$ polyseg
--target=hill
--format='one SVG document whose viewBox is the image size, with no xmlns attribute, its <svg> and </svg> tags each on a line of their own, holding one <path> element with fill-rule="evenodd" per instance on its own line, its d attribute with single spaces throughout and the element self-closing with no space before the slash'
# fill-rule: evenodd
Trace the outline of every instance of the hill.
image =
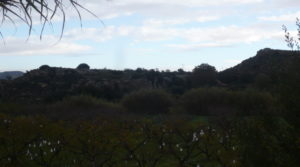
<svg viewBox="0 0 300 167">
<path fill-rule="evenodd" d="M 167 89 L 172 92 L 182 92 L 188 87 L 185 79 L 189 72 L 175 72 L 148 70 L 139 68 L 135 70 L 130 70 L 128 69 L 123 71 L 104 69 L 93 69 L 85 70 L 65 68 L 61 68 L 45 66 L 42 66 L 38 69 L 32 70 L 23 75 L 23 76 L 11 81 L 4 81 L 0 82 L 0 99 L 18 101 L 46 101 L 54 101 L 59 100 L 67 96 L 86 94 L 109 100 L 115 100 L 119 99 L 124 95 L 140 89 L 149 89 L 154 88 Z"/>
<path fill-rule="evenodd" d="M 225 70 L 221 72 L 219 72 L 218 76 L 219 80 L 226 84 L 244 87 L 245 86 L 250 84 L 254 84 L 256 82 L 260 82 L 263 80 L 266 82 L 271 82 L 274 84 L 280 82 L 280 76 L 285 73 L 289 71 L 289 68 L 295 64 L 300 58 L 300 52 L 295 51 L 277 50 L 266 48 L 258 51 L 256 56 L 250 58 L 245 60 L 241 63 L 231 68 Z"/>
<path fill-rule="evenodd" d="M 126 94 L 143 89 L 162 89 L 176 96 L 181 95 L 189 89 L 203 87 L 243 88 L 252 87 L 269 91 L 274 91 L 273 87 L 278 87 L 278 83 L 283 83 L 284 80 L 294 81 L 297 74 L 297 69 L 299 65 L 300 56 L 299 52 L 267 49 L 263 49 L 258 51 L 256 56 L 252 57 L 233 67 L 218 73 L 213 66 L 205 64 L 198 66 L 191 72 L 187 72 L 180 69 L 177 71 L 160 71 L 152 69 L 150 70 L 139 68 L 135 70 L 128 69 L 123 71 L 104 69 L 78 69 L 50 67 L 46 65 L 42 66 L 38 69 L 32 70 L 28 72 L 20 77 L 13 80 L 2 80 L 0 83 L 0 99 L 7 101 L 42 101 L 55 101 L 63 99 L 64 97 L 84 94 L 112 101 L 120 100 Z M 292 79 L 283 79 L 288 73 Z M 208 70 L 203 67 L 209 67 L 213 70 Z"/>
<path fill-rule="evenodd" d="M 24 73 L 20 71 L 7 71 L 5 72 L 1 72 L 0 75 L 0 79 L 14 79 L 22 76 Z"/>
</svg>

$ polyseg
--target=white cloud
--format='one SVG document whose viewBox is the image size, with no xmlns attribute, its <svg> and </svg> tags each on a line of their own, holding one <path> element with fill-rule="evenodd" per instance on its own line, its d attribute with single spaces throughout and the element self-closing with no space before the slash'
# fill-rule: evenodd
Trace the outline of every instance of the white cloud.
<svg viewBox="0 0 300 167">
<path fill-rule="evenodd" d="M 222 26 L 207 28 L 196 27 L 192 28 L 185 28 L 158 26 L 154 26 L 150 24 L 150 26 L 146 25 L 140 26 L 113 26 L 102 29 L 91 28 L 75 29 L 69 32 L 67 31 L 64 39 L 69 41 L 80 40 L 87 40 L 99 42 L 104 42 L 108 40 L 115 39 L 119 37 L 127 37 L 136 42 L 150 42 L 167 41 L 168 44 L 164 45 L 160 47 L 175 48 L 178 50 L 185 51 L 196 51 L 202 48 L 215 47 L 230 47 L 239 44 L 249 44 L 260 41 L 269 39 L 276 40 L 283 38 L 283 33 L 280 28 L 272 28 L 271 26 L 266 29 L 262 28 L 262 24 L 257 24 L 246 27 L 233 25 L 229 26 Z M 176 40 L 181 39 L 181 43 L 177 44 L 173 44 L 172 40 Z"/>
<path fill-rule="evenodd" d="M 168 44 L 165 46 L 172 48 L 182 51 L 198 51 L 203 48 L 208 48 L 215 47 L 213 48 L 227 47 L 231 47 L 238 44 L 249 44 L 263 40 L 273 39 L 272 40 L 282 39 L 283 35 L 282 32 L 277 30 L 261 29 L 258 27 L 248 27 L 230 26 L 226 27 L 222 26 L 223 27 L 218 27 L 209 29 L 205 29 L 197 28 L 186 30 L 179 33 L 181 38 L 186 39 L 187 42 L 183 44 Z"/>
<path fill-rule="evenodd" d="M 168 0 L 164 1 L 160 0 L 91 0 L 82 2 L 85 7 L 90 10 L 98 16 L 103 19 L 116 17 L 130 15 L 137 13 L 141 15 L 148 16 L 153 16 L 161 18 L 161 17 L 166 18 L 171 17 L 176 18 L 180 16 L 185 18 L 194 17 L 198 18 L 202 14 L 209 14 L 206 12 L 211 12 L 210 9 L 211 7 L 218 8 L 213 10 L 214 14 L 219 13 L 223 13 L 224 15 L 224 10 L 228 10 L 225 12 L 232 12 L 230 11 L 233 6 L 254 4 L 258 4 L 263 2 L 265 0 L 209 0 L 211 1 L 203 0 L 184 0 L 186 1 L 178 0 Z M 87 13 L 83 13 L 84 18 L 94 18 Z M 198 8 L 202 8 L 198 10 L 190 10 Z M 73 15 L 75 16 L 75 11 Z"/>
<path fill-rule="evenodd" d="M 224 26 L 208 28 L 187 28 L 183 29 L 174 27 L 172 28 L 155 27 L 151 26 L 134 27 L 130 26 L 131 27 L 120 27 L 119 30 L 121 34 L 129 36 L 134 38 L 140 41 L 158 41 L 175 39 L 179 38 L 191 42 L 197 43 L 202 42 L 207 42 L 210 46 L 212 42 L 217 43 L 223 45 L 227 45 L 239 43 L 249 43 L 254 42 L 265 39 L 272 39 L 277 37 L 283 33 L 277 30 L 263 29 L 253 27 L 231 26 Z M 118 31 L 114 34 L 120 34 Z"/>
<path fill-rule="evenodd" d="M 100 26 L 92 28 L 78 28 L 65 32 L 63 40 L 56 45 L 52 45 L 57 39 L 48 40 L 45 36 L 42 42 L 36 39 L 36 42 L 28 42 L 24 44 L 20 39 L 13 39 L 7 40 L 7 46 L 0 46 L 0 55 L 9 54 L 19 55 L 24 54 L 36 55 L 45 54 L 66 54 L 82 52 L 93 49 L 90 46 L 77 44 L 76 41 L 84 40 L 88 40 L 92 42 L 105 42 L 120 37 L 126 37 L 131 38 L 134 42 L 163 41 L 168 41 L 167 47 L 177 48 L 186 51 L 194 50 L 205 47 L 223 47 L 230 46 L 242 43 L 247 44 L 268 39 L 281 39 L 283 35 L 280 27 L 276 28 L 268 27 L 268 25 L 254 25 L 254 23 L 242 26 L 238 24 L 233 25 L 223 25 L 222 17 L 227 16 L 234 17 L 233 13 L 239 9 L 234 7 L 241 5 L 247 6 L 256 5 L 268 5 L 270 1 L 266 0 L 185 0 L 168 0 L 164 1 L 160 0 L 91 0 L 82 2 L 85 7 L 93 12 L 101 18 L 107 20 L 122 16 L 130 16 L 137 13 L 141 18 L 140 25 L 136 24 L 129 25 L 126 21 L 116 25 L 110 25 L 106 27 Z M 281 21 L 294 21 L 295 17 L 300 15 L 299 12 L 270 16 L 255 16 L 260 21 L 268 22 Z M 274 0 L 275 5 L 287 3 L 285 6 L 299 4 L 300 0 Z M 214 25 L 205 27 L 197 26 L 179 26 L 191 23 L 200 23 L 205 24 L 210 21 L 214 21 Z M 95 18 L 87 12 L 82 12 L 83 19 L 91 19 Z M 75 10 L 70 10 L 71 15 L 70 18 L 77 17 Z M 172 40 L 176 40 L 180 39 L 182 43 L 178 44 L 173 44 Z"/>
<path fill-rule="evenodd" d="M 172 5 L 176 5 L 192 7 L 193 7 L 212 6 L 228 4 L 230 5 L 234 4 L 236 5 L 240 4 L 259 3 L 264 1 L 262 0 L 213 0 L 209 1 L 205 0 L 184 0 L 186 1 L 178 0 L 167 1 L 155 0 L 112 0 L 113 4 L 121 6 L 135 4 L 147 4 L 145 5 L 154 4 L 159 4 Z"/>
<path fill-rule="evenodd" d="M 282 22 L 294 22 L 297 17 L 300 17 L 300 11 L 298 12 L 285 14 L 272 16 L 262 16 L 258 18 L 259 20 L 263 21 L 267 21 Z"/>
<path fill-rule="evenodd" d="M 165 46 L 168 47 L 169 47 L 178 51 L 198 51 L 203 48 L 207 48 L 220 47 L 225 47 L 230 46 L 229 44 L 213 43 L 202 43 L 198 44 L 169 44 Z"/>
<path fill-rule="evenodd" d="M 68 55 L 75 54 L 79 52 L 83 52 L 91 50 L 91 47 L 86 45 L 81 45 L 68 41 L 61 41 L 57 43 L 56 42 L 55 40 L 58 40 L 54 37 L 50 36 L 45 37 L 46 40 L 40 41 L 38 37 L 32 36 L 29 41 L 24 41 L 24 39 L 14 37 L 10 37 L 5 39 L 6 45 L 0 45 L 0 56 L 11 55 L 18 56 L 45 55 Z"/>
<path fill-rule="evenodd" d="M 174 18 L 168 19 L 170 18 L 164 19 L 155 19 L 157 18 L 148 19 L 144 21 L 144 25 L 151 26 L 168 26 L 181 25 L 193 22 L 198 22 L 200 23 L 205 22 L 218 20 L 221 17 L 217 16 L 201 16 L 195 17 L 195 16 L 191 18 L 189 17 L 184 17 Z"/>
<path fill-rule="evenodd" d="M 150 26 L 157 26 L 174 25 L 185 24 L 191 21 L 190 19 L 184 18 L 178 18 L 176 19 L 148 19 L 144 21 L 144 24 Z"/>
<path fill-rule="evenodd" d="M 114 26 L 110 26 L 106 27 L 86 28 L 78 29 L 80 28 L 70 30 L 70 31 L 65 32 L 64 36 L 64 40 L 74 41 L 85 40 L 91 40 L 95 42 L 104 42 L 108 40 L 112 39 L 115 34 L 115 30 L 116 31 Z"/>
<path fill-rule="evenodd" d="M 299 8 L 300 4 L 300 1 L 298 0 L 269 0 L 269 4 L 271 4 L 278 7 L 278 8 L 282 8 L 280 9 L 288 7 L 289 8 Z"/>
<path fill-rule="evenodd" d="M 151 24 L 146 24 L 142 26 L 112 26 L 104 28 L 96 29 L 98 28 L 91 28 L 75 29 L 65 33 L 64 39 L 69 41 L 84 40 L 88 40 L 98 42 L 103 42 L 120 37 L 127 37 L 137 42 L 162 41 L 169 41 L 170 45 L 168 46 L 172 46 L 172 40 L 180 39 L 187 43 L 183 45 L 178 45 L 178 47 L 184 49 L 188 50 L 197 47 L 221 47 L 234 45 L 243 43 L 248 44 L 259 41 L 263 40 L 274 39 L 272 40 L 282 39 L 283 33 L 280 28 L 272 28 L 271 26 L 267 28 L 263 28 L 264 26 L 260 24 L 252 25 L 247 27 L 234 25 L 228 26 L 222 26 L 206 28 L 201 27 L 181 28 L 177 27 L 159 26 L 155 26 Z M 160 23 L 156 25 L 164 25 L 164 23 Z"/>
<path fill-rule="evenodd" d="M 214 0 L 210 1 L 204 0 L 188 0 L 184 1 L 180 0 L 165 1 L 157 0 L 113 0 L 109 1 L 89 0 L 91 1 L 84 2 L 87 7 L 97 14 L 103 17 L 115 16 L 116 17 L 127 15 L 131 15 L 135 13 L 145 16 L 145 20 L 142 20 L 142 25 L 129 25 L 125 23 L 120 26 L 116 26 L 110 29 L 106 36 L 103 36 L 104 41 L 120 36 L 127 36 L 136 41 L 161 41 L 177 39 L 182 39 L 192 43 L 190 47 L 191 49 L 195 46 L 205 46 L 209 47 L 214 46 L 224 46 L 233 45 L 239 43 L 251 43 L 266 39 L 274 39 L 283 36 L 279 34 L 280 29 L 265 29 L 261 27 L 225 26 L 220 26 L 220 24 L 210 28 L 192 27 L 177 28 L 178 25 L 184 25 L 188 23 L 195 22 L 220 21 L 224 15 L 232 14 L 234 6 L 243 5 L 260 5 L 265 4 L 268 0 Z M 278 4 L 284 1 L 276 0 L 277 5 Z M 90 37 L 95 38 L 95 35 L 85 35 Z M 290 3 L 295 1 L 289 0 Z"/>
</svg>

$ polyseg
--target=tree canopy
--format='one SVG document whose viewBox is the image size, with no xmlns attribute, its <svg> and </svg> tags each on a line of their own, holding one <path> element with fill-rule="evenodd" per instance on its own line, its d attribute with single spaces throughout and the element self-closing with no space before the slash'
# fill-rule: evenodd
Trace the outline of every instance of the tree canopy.
<svg viewBox="0 0 300 167">
<path fill-rule="evenodd" d="M 85 63 L 82 63 L 78 65 L 76 69 L 79 70 L 89 70 L 90 69 L 89 65 Z"/>
<path fill-rule="evenodd" d="M 217 76 L 217 72 L 214 66 L 212 66 L 208 64 L 205 63 L 195 67 L 192 72 L 192 83 L 193 87 L 196 87 L 206 85 L 213 85 L 216 81 Z"/>
</svg>

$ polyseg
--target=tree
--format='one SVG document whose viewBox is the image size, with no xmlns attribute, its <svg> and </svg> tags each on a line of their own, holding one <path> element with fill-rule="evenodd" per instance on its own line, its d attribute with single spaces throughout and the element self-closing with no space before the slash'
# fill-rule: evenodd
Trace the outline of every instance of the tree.
<svg viewBox="0 0 300 167">
<path fill-rule="evenodd" d="M 288 47 L 292 50 L 294 50 L 295 47 L 299 52 L 300 50 L 300 22 L 299 18 L 296 18 L 297 33 L 297 37 L 295 40 L 294 38 L 290 33 L 285 25 L 282 26 L 283 31 L 284 29 L 285 35 L 285 40 L 287 44 Z"/>
<path fill-rule="evenodd" d="M 195 87 L 203 86 L 207 85 L 211 85 L 216 83 L 217 73 L 215 67 L 208 64 L 202 64 L 198 66 L 197 66 L 193 69 L 191 78 L 192 86 Z"/>
<path fill-rule="evenodd" d="M 60 38 L 62 37 L 65 25 L 66 17 L 66 10 L 70 5 L 76 11 L 81 22 L 81 14 L 82 10 L 86 11 L 96 17 L 97 16 L 87 9 L 79 2 L 76 0 L 0 0 L 0 18 L 1 22 L 9 21 L 15 24 L 16 17 L 29 26 L 29 37 L 32 31 L 33 23 L 35 21 L 34 16 L 40 16 L 40 23 L 42 24 L 42 28 L 40 34 L 41 39 L 45 27 L 48 22 L 51 26 L 53 20 L 56 15 L 61 15 L 62 19 L 62 24 Z M 0 30 L 0 36 L 4 37 L 3 36 Z"/>
<path fill-rule="evenodd" d="M 76 69 L 79 70 L 86 71 L 84 70 L 89 70 L 90 68 L 88 64 L 82 63 L 83 64 L 79 64 Z"/>
<path fill-rule="evenodd" d="M 46 71 L 50 70 L 52 68 L 48 65 L 43 65 L 39 67 L 39 70 Z"/>
</svg>

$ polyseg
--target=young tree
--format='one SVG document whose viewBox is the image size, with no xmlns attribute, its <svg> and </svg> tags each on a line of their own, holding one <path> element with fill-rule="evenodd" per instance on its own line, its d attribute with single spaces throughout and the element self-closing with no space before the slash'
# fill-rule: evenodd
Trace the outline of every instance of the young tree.
<svg viewBox="0 0 300 167">
<path fill-rule="evenodd" d="M 282 28 L 285 33 L 285 40 L 287 44 L 287 45 L 291 50 L 295 50 L 293 49 L 296 48 L 296 50 L 300 51 L 300 22 L 299 18 L 296 18 L 297 34 L 296 40 L 293 36 L 292 37 L 286 26 L 284 25 L 283 24 Z"/>
</svg>

